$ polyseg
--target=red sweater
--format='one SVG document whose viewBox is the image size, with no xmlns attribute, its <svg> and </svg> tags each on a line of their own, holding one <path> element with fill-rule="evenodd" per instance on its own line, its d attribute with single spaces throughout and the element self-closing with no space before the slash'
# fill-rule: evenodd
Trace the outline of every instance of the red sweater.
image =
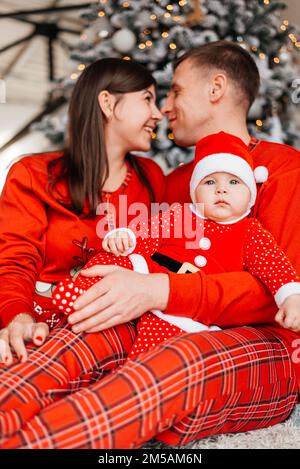
<svg viewBox="0 0 300 469">
<path fill-rule="evenodd" d="M 0 326 L 4 328 L 18 313 L 25 312 L 37 317 L 33 310 L 34 293 L 36 280 L 55 284 L 68 275 L 71 269 L 85 263 L 93 254 L 101 248 L 101 241 L 96 233 L 97 222 L 103 217 L 99 215 L 92 219 L 82 219 L 62 206 L 47 190 L 48 177 L 47 166 L 49 161 L 59 157 L 61 153 L 54 152 L 26 157 L 14 164 L 9 173 L 0 200 L 0 274 L 1 278 L 0 301 Z M 136 157 L 152 184 L 157 202 L 162 202 L 165 183 L 165 178 L 159 166 L 152 160 L 140 157 Z M 150 209 L 150 195 L 132 168 L 132 175 L 127 187 L 123 189 L 122 194 L 127 195 L 128 206 L 135 202 L 144 202 Z M 59 186 L 60 193 L 68 199 L 69 193 L 66 182 L 64 180 Z M 111 202 L 118 211 L 118 197 L 121 193 L 118 189 L 112 195 Z"/>
<path fill-rule="evenodd" d="M 272 323 L 278 309 L 270 292 L 259 280 L 247 272 L 237 272 L 206 275 L 200 271 L 189 275 L 169 273 L 170 283 L 170 293 L 168 306 L 165 312 L 172 315 L 186 316 L 208 325 L 215 324 L 223 328 L 228 327 L 241 326 L 247 324 L 259 324 Z M 254 166 L 265 165 L 269 171 L 268 181 L 259 187 L 257 199 L 251 215 L 259 219 L 265 229 L 271 232 L 279 245 L 291 261 L 299 276 L 300 272 L 300 251 L 299 247 L 300 233 L 300 219 L 299 215 L 300 199 L 300 152 L 286 145 L 260 141 L 252 150 Z M 169 203 L 177 202 L 184 203 L 190 201 L 189 190 L 189 183 L 193 167 L 193 162 L 178 168 L 167 177 L 166 198 Z M 295 358 L 294 362 L 300 385 L 300 347 L 299 334 L 274 324 L 268 328 L 278 337 L 282 339 Z M 295 338 L 299 343 L 296 350 Z"/>
</svg>

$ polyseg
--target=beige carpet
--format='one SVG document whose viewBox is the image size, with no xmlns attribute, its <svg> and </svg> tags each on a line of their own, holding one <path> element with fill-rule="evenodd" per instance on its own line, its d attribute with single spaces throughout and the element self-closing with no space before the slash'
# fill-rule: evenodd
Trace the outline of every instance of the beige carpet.
<svg viewBox="0 0 300 469">
<path fill-rule="evenodd" d="M 185 446 L 178 446 L 178 448 L 211 449 L 300 449 L 300 403 L 295 409 L 289 419 L 285 422 L 274 426 L 259 430 L 236 434 L 227 434 L 211 437 L 196 441 Z M 145 445 L 144 448 L 170 448 L 170 447 L 154 440 L 152 440 Z"/>
</svg>

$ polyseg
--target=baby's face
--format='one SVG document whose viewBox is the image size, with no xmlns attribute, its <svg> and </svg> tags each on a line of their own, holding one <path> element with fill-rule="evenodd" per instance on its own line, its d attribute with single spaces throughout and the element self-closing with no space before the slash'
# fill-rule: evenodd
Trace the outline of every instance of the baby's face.
<svg viewBox="0 0 300 469">
<path fill-rule="evenodd" d="M 198 185 L 195 192 L 195 197 L 197 205 L 197 210 L 208 219 L 218 222 L 225 222 L 233 220 L 243 215 L 248 210 L 251 195 L 248 186 L 240 179 L 238 177 L 228 173 L 222 172 L 216 172 L 202 179 Z"/>
</svg>

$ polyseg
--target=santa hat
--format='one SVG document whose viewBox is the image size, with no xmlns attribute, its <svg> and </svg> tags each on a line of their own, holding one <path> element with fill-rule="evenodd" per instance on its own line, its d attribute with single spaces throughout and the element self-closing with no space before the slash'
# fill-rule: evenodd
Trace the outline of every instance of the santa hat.
<svg viewBox="0 0 300 469">
<path fill-rule="evenodd" d="M 257 193 L 256 183 L 262 183 L 266 181 L 268 177 L 268 172 L 267 168 L 263 166 L 259 166 L 253 169 L 253 160 L 250 152 L 248 148 L 241 139 L 233 135 L 223 132 L 207 136 L 199 141 L 196 145 L 196 149 L 193 173 L 190 182 L 190 193 L 193 203 L 196 203 L 195 196 L 195 191 L 200 181 L 207 176 L 216 172 L 224 172 L 232 174 L 238 177 L 248 186 L 251 196 L 249 205 L 249 209 L 254 205 Z"/>
</svg>

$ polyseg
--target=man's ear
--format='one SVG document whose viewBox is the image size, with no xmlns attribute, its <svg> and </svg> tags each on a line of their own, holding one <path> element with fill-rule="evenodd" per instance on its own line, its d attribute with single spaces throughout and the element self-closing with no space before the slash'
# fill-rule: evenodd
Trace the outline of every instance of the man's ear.
<svg viewBox="0 0 300 469">
<path fill-rule="evenodd" d="M 210 96 L 210 100 L 213 104 L 214 103 L 218 102 L 224 95 L 226 91 L 228 84 L 228 80 L 226 75 L 222 73 L 218 73 L 212 77 L 212 79 L 209 92 Z"/>
<path fill-rule="evenodd" d="M 115 96 L 113 96 L 109 91 L 105 90 L 104 90 L 99 93 L 98 98 L 98 102 L 101 109 L 107 120 L 110 120 L 113 114 L 113 111 L 115 103 Z"/>
</svg>

